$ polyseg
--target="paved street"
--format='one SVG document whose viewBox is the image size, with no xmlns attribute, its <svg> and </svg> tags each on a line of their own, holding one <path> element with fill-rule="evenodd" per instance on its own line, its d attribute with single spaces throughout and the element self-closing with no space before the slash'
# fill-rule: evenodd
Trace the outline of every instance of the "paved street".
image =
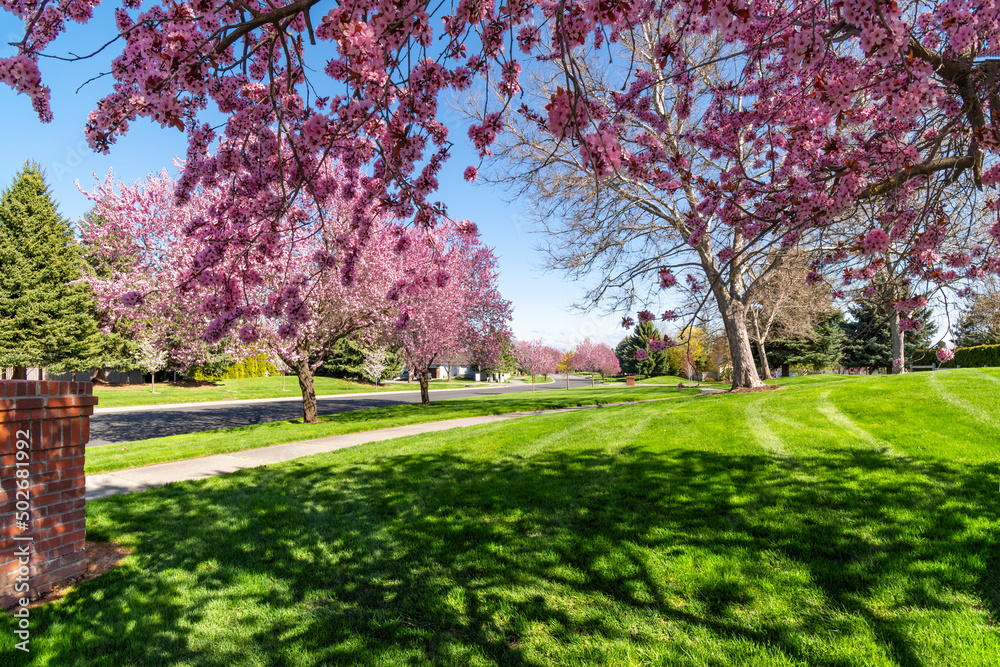
<svg viewBox="0 0 1000 667">
<path fill-rule="evenodd" d="M 282 399 L 205 404 L 194 403 L 169 407 L 141 406 L 127 409 L 117 408 L 106 411 L 98 409 L 91 419 L 91 438 L 88 447 L 130 442 L 137 440 L 290 419 L 301 417 L 301 400 Z M 333 414 L 356 410 L 419 402 L 419 391 L 409 392 L 387 392 L 383 395 L 341 396 L 317 399 L 319 414 Z M 430 391 L 432 402 L 446 399 L 531 391 L 531 384 L 514 383 L 509 386 Z M 556 382 L 536 385 L 536 390 L 565 390 L 566 384 L 563 375 Z M 570 375 L 570 388 L 590 386 L 590 379 Z"/>
</svg>

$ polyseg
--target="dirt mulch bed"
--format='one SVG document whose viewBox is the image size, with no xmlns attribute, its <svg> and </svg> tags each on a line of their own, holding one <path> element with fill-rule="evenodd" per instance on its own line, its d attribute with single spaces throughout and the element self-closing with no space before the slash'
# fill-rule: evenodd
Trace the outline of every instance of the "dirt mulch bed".
<svg viewBox="0 0 1000 667">
<path fill-rule="evenodd" d="M 753 388 L 742 388 L 732 389 L 727 393 L 757 393 L 780 390 L 786 389 L 788 387 L 782 386 L 765 385 L 765 386 Z"/>
<path fill-rule="evenodd" d="M 86 560 L 86 571 L 80 575 L 56 584 L 51 591 L 32 600 L 27 608 L 33 608 L 59 600 L 71 591 L 74 585 L 97 577 L 117 567 L 131 551 L 115 543 L 109 542 L 87 542 L 85 544 Z"/>
</svg>

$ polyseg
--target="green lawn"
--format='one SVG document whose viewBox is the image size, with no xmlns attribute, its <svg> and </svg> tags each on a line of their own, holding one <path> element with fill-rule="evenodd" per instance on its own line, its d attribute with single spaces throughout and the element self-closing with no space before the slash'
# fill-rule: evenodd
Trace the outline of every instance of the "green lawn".
<svg viewBox="0 0 1000 667">
<path fill-rule="evenodd" d="M 667 376 L 659 376 L 636 379 L 636 385 L 671 385 L 675 386 L 679 383 L 690 384 L 698 384 L 682 377 L 674 376 L 665 375 Z M 625 384 L 625 378 L 621 377 L 613 378 L 609 377 L 604 381 L 608 384 Z M 717 385 L 721 388 L 728 389 L 732 383 L 713 383 L 709 382 L 708 385 Z"/>
<path fill-rule="evenodd" d="M 74 589 L 64 600 L 32 611 L 32 658 L 37 665 L 642 665 L 995 666 L 1000 652 L 1000 457 L 1000 371 L 958 370 L 890 377 L 824 377 L 795 383 L 782 391 L 675 400 L 513 421 L 366 445 L 281 464 L 87 504 L 89 538 L 122 542 L 134 551 L 122 567 Z M 12 620 L 0 629 L 0 652 L 12 653 Z"/>
<path fill-rule="evenodd" d="M 284 376 L 285 391 L 282 390 L 282 378 L 278 376 L 265 378 L 250 378 L 222 380 L 212 386 L 198 387 L 187 387 L 161 383 L 156 384 L 156 393 L 151 393 L 150 384 L 122 387 L 95 387 L 94 393 L 100 398 L 99 408 L 226 400 L 292 397 L 300 397 L 301 393 L 296 376 Z M 327 377 L 315 377 L 315 387 L 318 395 L 376 391 L 374 385 Z M 377 391 L 419 390 L 418 384 L 400 384 L 381 385 Z"/>
<path fill-rule="evenodd" d="M 428 407 L 410 404 L 321 416 L 319 424 L 303 424 L 299 419 L 138 441 L 122 445 L 112 445 L 88 448 L 86 459 L 86 473 L 90 474 L 208 455 L 225 453 L 295 441 L 424 422 L 484 415 L 588 405 L 678 397 L 699 394 L 697 389 L 684 390 L 660 387 L 638 388 L 599 388 L 562 391 L 528 392 L 435 401 Z"/>
</svg>

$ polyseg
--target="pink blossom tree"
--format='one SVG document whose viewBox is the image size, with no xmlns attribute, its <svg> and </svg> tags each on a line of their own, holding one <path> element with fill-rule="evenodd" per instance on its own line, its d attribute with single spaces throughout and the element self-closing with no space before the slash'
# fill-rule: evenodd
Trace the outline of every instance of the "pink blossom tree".
<svg viewBox="0 0 1000 667">
<path fill-rule="evenodd" d="M 614 375 L 620 373 L 620 364 L 612 348 L 608 344 L 594 342 L 590 338 L 586 338 L 576 347 L 575 364 L 577 369 L 591 373 L 600 373 L 603 380 L 606 375 Z M 592 386 L 594 385 L 592 375 Z"/>
<path fill-rule="evenodd" d="M 174 181 L 165 174 L 132 185 L 116 183 L 110 174 L 90 195 L 95 204 L 93 219 L 100 222 L 83 227 L 83 239 L 95 257 L 106 259 L 106 270 L 88 278 L 99 304 L 112 321 L 145 328 L 189 342 L 185 362 L 194 364 L 207 345 L 223 345 L 231 355 L 256 354 L 263 348 L 278 358 L 297 375 L 303 398 L 303 418 L 306 423 L 318 422 L 313 375 L 339 339 L 365 331 L 375 336 L 388 327 L 397 306 L 386 298 L 396 276 L 402 273 L 408 256 L 400 242 L 400 231 L 376 215 L 369 223 L 376 232 L 355 254 L 344 260 L 354 262 L 357 280 L 346 284 L 336 270 L 338 259 L 331 250 L 333 233 L 351 234 L 344 190 L 326 199 L 323 212 L 292 208 L 273 231 L 284 236 L 285 243 L 247 254 L 231 252 L 215 265 L 252 268 L 243 277 L 253 276 L 254 289 L 235 289 L 230 279 L 235 269 L 223 272 L 206 268 L 201 259 L 208 252 L 226 252 L 215 247 L 204 248 L 188 233 L 226 193 L 201 188 L 182 205 L 176 202 Z M 185 329 L 183 336 L 175 336 L 177 328 Z"/>
<path fill-rule="evenodd" d="M 555 372 L 563 354 L 558 350 L 547 345 L 540 339 L 533 340 L 515 340 L 514 355 L 521 369 L 531 376 L 532 390 L 534 392 L 534 381 L 536 375 L 546 376 Z"/>
<path fill-rule="evenodd" d="M 611 375 L 618 375 L 621 371 L 620 363 L 612 348 L 606 344 L 601 344 L 598 348 L 597 364 L 595 366 L 596 370 L 601 374 L 602 380 Z"/>
<path fill-rule="evenodd" d="M 472 350 L 479 359 L 499 359 L 504 341 L 509 336 L 508 325 L 511 314 L 511 304 L 502 298 L 497 288 L 496 259 L 491 249 L 482 244 L 478 231 L 473 223 L 465 221 L 456 224 L 445 223 L 428 230 L 414 230 L 407 235 L 409 266 L 389 291 L 389 299 L 399 304 L 392 337 L 410 374 L 418 376 L 422 405 L 430 405 L 429 382 L 430 366 L 436 362 L 449 360 L 455 354 Z"/>
<path fill-rule="evenodd" d="M 736 269 L 758 249 L 802 243 L 831 247 L 830 262 L 852 259 L 863 274 L 887 236 L 909 244 L 910 299 L 1000 270 L 1000 221 L 966 244 L 970 262 L 939 252 L 941 240 L 973 232 L 970 217 L 953 207 L 954 187 L 982 190 L 974 206 L 995 216 L 1000 175 L 1000 81 L 994 56 L 1000 46 L 1000 9 L 986 0 L 845 0 L 779 0 L 762 4 L 730 0 L 634 2 L 407 3 L 364 0 L 317 11 L 318 0 L 178 3 L 172 0 L 126 1 L 115 9 L 113 85 L 88 118 L 85 134 L 95 150 L 106 151 L 140 117 L 188 134 L 187 162 L 176 196 L 186 202 L 201 186 L 227 193 L 192 230 L 205 253 L 197 256 L 198 271 L 218 272 L 225 257 L 271 250 L 293 232 L 280 224 L 307 197 L 320 205 L 340 183 L 323 172 L 330 159 L 346 165 L 353 232 L 337 241 L 342 278 L 356 280 L 356 257 L 375 230 L 368 212 L 377 204 L 396 217 L 430 225 L 445 210 L 430 199 L 450 146 L 447 128 L 438 120 L 440 95 L 468 89 L 475 77 L 491 76 L 501 100 L 572 148 L 590 177 L 604 183 L 626 177 L 644 190 L 681 196 L 678 228 L 699 264 Z M 35 0 L 11 0 L 2 7 L 26 25 L 16 55 L 0 59 L 0 80 L 29 97 L 42 121 L 52 119 L 48 92 L 37 66 L 70 21 L 89 23 L 98 0 L 67 0 L 56 5 Z M 747 357 L 743 277 L 693 276 L 690 287 L 716 299 L 725 317 L 738 387 L 761 383 Z M 588 52 L 609 53 L 609 65 L 617 68 L 619 49 L 639 45 L 649 56 L 624 68 L 618 88 L 605 95 L 576 75 Z M 540 103 L 513 101 L 522 90 L 521 72 L 554 61 L 566 63 Z M 489 107 L 468 134 L 484 157 L 506 127 L 502 108 Z M 253 266 L 243 262 L 233 276 L 232 290 L 258 290 Z M 212 338 L 228 333 L 237 320 L 212 307 Z M 714 164 L 707 173 L 678 150 L 677 136 Z M 643 266 L 651 285 L 664 265 L 662 251 Z M 212 127 L 218 110 L 226 116 L 224 132 Z"/>
<path fill-rule="evenodd" d="M 201 338 L 211 319 L 205 312 L 202 294 L 193 289 L 178 290 L 200 246 L 198 240 L 184 235 L 183 230 L 191 221 L 211 205 L 210 197 L 198 196 L 185 206 L 176 206 L 173 181 L 165 172 L 142 183 L 116 183 L 111 172 L 87 194 L 94 204 L 91 212 L 80 221 L 81 241 L 86 250 L 93 272 L 84 279 L 90 284 L 98 308 L 103 314 L 102 329 L 107 333 L 114 332 L 135 340 L 141 340 L 165 353 L 164 366 L 185 370 L 198 366 L 208 359 L 212 347 Z"/>
</svg>

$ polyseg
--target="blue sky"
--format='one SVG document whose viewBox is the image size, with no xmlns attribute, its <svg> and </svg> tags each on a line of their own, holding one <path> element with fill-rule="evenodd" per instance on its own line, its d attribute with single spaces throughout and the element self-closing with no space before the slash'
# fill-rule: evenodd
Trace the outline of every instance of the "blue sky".
<svg viewBox="0 0 1000 667">
<path fill-rule="evenodd" d="M 6 187 L 27 158 L 39 162 L 45 169 L 50 186 L 64 216 L 75 220 L 88 209 L 88 200 L 77 190 L 76 181 L 87 190 L 93 183 L 93 173 L 101 177 L 111 169 L 122 180 L 133 181 L 166 168 L 172 169 L 174 156 L 183 157 L 186 145 L 183 134 L 174 129 L 162 129 L 146 120 L 133 124 L 129 134 L 115 145 L 109 155 L 91 153 L 82 133 L 87 114 L 110 88 L 110 79 L 100 79 L 75 92 L 82 82 L 107 68 L 110 58 L 102 57 L 72 64 L 47 59 L 41 64 L 43 79 L 52 90 L 53 123 L 43 124 L 36 118 L 29 101 L 0 83 L 0 102 L 5 134 L 0 151 L 0 187 Z M 452 113 L 445 116 L 455 145 L 452 157 L 442 175 L 439 199 L 447 205 L 451 216 L 476 221 L 487 244 L 495 248 L 499 259 L 501 293 L 514 304 L 513 332 L 520 338 L 540 338 L 567 350 L 587 336 L 613 344 L 625 335 L 619 324 L 621 315 L 581 314 L 570 309 L 585 289 L 566 280 L 562 274 L 543 271 L 543 256 L 535 249 L 543 239 L 533 233 L 525 200 L 508 205 L 501 192 L 487 185 L 472 185 L 461 179 L 465 166 L 479 163 L 477 154 L 470 148 L 464 122 Z M 74 26 L 55 43 L 54 54 L 85 53 L 102 44 L 101 17 L 110 7 L 101 7 L 89 27 Z M 5 44 L 20 39 L 20 25 L 5 12 L 0 14 L 1 56 L 13 55 L 14 49 Z"/>
</svg>

